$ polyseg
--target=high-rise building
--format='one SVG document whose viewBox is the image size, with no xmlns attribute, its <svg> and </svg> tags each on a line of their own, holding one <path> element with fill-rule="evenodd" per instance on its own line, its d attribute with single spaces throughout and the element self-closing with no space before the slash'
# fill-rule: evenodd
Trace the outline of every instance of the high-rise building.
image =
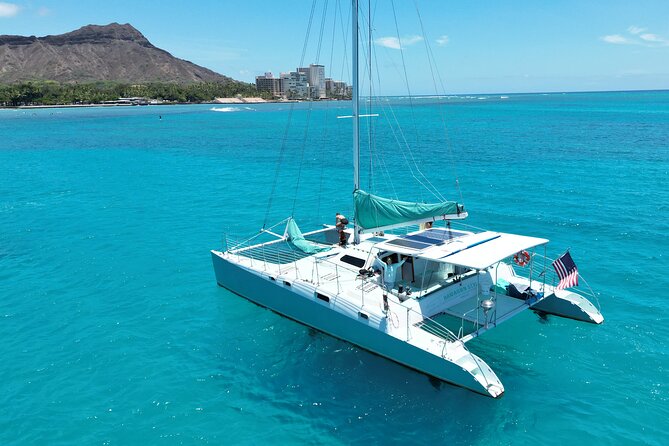
<svg viewBox="0 0 669 446">
<path fill-rule="evenodd" d="M 274 78 L 272 72 L 266 72 L 264 76 L 256 76 L 256 87 L 258 91 L 265 91 L 270 92 L 273 96 L 278 97 L 282 95 L 281 86 L 281 80 L 278 78 Z"/>
<path fill-rule="evenodd" d="M 324 66 L 317 64 L 310 64 L 309 67 L 300 67 L 292 72 L 284 72 L 276 79 L 271 72 L 267 72 L 262 76 L 256 76 L 256 86 L 259 91 L 265 91 L 269 92 L 276 97 L 281 97 L 289 99 L 304 99 L 308 98 L 313 99 L 342 98 L 350 96 L 349 87 L 343 82 L 325 78 Z"/>
<path fill-rule="evenodd" d="M 322 99 L 326 98 L 326 91 L 324 71 L 324 65 L 310 64 L 309 67 L 301 67 L 297 68 L 297 72 L 305 74 L 309 85 L 308 92 L 308 97 L 314 99 Z"/>
<path fill-rule="evenodd" d="M 331 98 L 346 98 L 350 96 L 349 88 L 345 82 L 341 81 L 336 81 L 330 78 L 325 78 L 325 85 L 326 97 Z"/>
<path fill-rule="evenodd" d="M 308 93 L 308 78 L 307 74 L 298 70 L 294 72 L 281 73 L 281 88 L 282 96 L 291 99 L 302 99 L 307 97 Z"/>
</svg>

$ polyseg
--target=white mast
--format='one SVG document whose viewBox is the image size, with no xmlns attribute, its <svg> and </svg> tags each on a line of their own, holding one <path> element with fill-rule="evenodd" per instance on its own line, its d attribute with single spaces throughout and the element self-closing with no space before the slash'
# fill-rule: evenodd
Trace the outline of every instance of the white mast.
<svg viewBox="0 0 669 446">
<path fill-rule="evenodd" d="M 352 63 L 353 67 L 352 76 L 352 102 L 353 108 L 352 112 L 353 118 L 353 164 L 354 186 L 354 192 L 360 188 L 359 163 L 359 114 L 358 67 L 358 0 L 352 0 Z M 358 244 L 360 240 L 357 222 L 357 216 L 355 212 L 355 202 L 354 204 L 354 243 Z"/>
</svg>

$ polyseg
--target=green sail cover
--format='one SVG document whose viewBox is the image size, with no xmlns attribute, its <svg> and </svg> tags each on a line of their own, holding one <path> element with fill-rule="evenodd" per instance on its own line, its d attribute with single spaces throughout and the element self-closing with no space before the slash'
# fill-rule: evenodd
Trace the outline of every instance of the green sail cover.
<svg viewBox="0 0 669 446">
<path fill-rule="evenodd" d="M 322 247 L 318 246 L 313 243 L 306 240 L 302 234 L 294 219 L 290 218 L 287 224 L 286 229 L 286 234 L 288 242 L 294 246 L 301 251 L 310 254 L 312 254 L 331 249 L 332 248 L 326 247 Z"/>
<path fill-rule="evenodd" d="M 438 218 L 446 215 L 457 216 L 464 212 L 464 206 L 452 201 L 431 204 L 408 202 L 385 198 L 373 195 L 361 190 L 355 190 L 354 195 L 354 201 L 356 220 L 357 225 L 364 230 L 394 226 L 412 222 L 423 221 L 433 218 Z"/>
</svg>

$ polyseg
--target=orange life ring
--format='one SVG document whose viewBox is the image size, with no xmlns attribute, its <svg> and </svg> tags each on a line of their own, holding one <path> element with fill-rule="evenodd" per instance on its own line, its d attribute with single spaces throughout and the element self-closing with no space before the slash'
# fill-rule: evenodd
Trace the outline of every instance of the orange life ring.
<svg viewBox="0 0 669 446">
<path fill-rule="evenodd" d="M 527 251 L 523 250 L 515 254 L 513 259 L 516 264 L 522 267 L 526 266 L 529 263 L 530 259 L 530 255 Z"/>
</svg>

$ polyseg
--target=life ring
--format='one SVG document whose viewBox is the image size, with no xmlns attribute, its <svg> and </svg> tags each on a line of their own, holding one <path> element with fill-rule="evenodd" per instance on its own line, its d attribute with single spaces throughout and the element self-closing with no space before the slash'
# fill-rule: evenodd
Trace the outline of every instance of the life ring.
<svg viewBox="0 0 669 446">
<path fill-rule="evenodd" d="M 527 251 L 523 250 L 516 253 L 513 258 L 514 262 L 518 265 L 522 267 L 526 266 L 529 263 L 530 259 L 530 255 Z"/>
</svg>

